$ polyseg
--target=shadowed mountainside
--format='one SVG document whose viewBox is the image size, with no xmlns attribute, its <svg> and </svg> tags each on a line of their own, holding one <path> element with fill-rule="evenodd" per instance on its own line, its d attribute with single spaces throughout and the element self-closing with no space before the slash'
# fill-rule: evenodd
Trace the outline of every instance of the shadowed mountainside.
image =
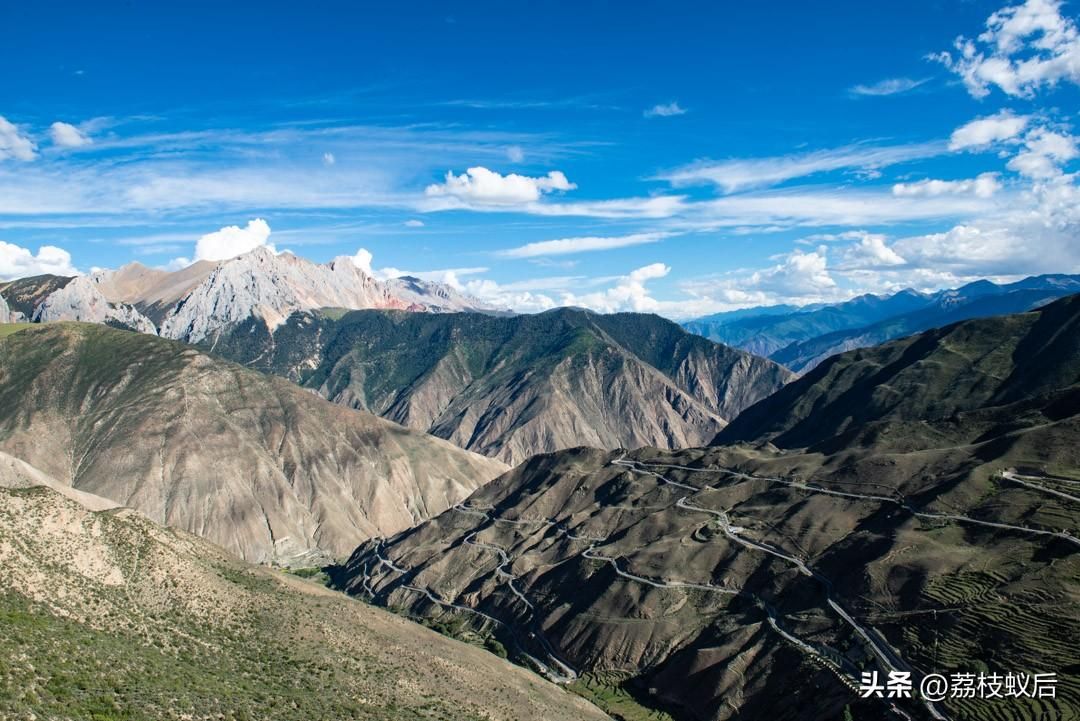
<svg viewBox="0 0 1080 721">
<path fill-rule="evenodd" d="M 297 313 L 273 333 L 255 321 L 242 324 L 213 344 L 213 351 L 249 366 L 291 378 L 336 403 L 365 410 L 512 464 L 536 454 L 585 444 L 603 447 L 673 447 L 701 445 L 742 409 L 778 389 L 793 376 L 775 363 L 702 339 L 657 316 L 641 314 L 600 315 L 577 309 L 561 309 L 540 314 L 509 317 L 474 314 L 421 314 L 380 311 Z"/>
<path fill-rule="evenodd" d="M 368 541 L 355 552 L 337 579 L 343 588 L 375 602 L 433 618 L 460 615 L 485 628 L 496 618 L 557 674 L 619 685 L 687 720 L 832 720 L 847 710 L 857 718 L 1037 721 L 1077 717 L 1080 709 L 1080 453 L 1080 298 L 1067 298 L 1034 313 L 973 321 L 835 358 L 754 407 L 722 433 L 754 442 L 674 452 L 573 450 L 536 457 L 477 491 L 464 503 L 391 539 Z M 857 684 L 863 670 L 911 671 L 916 680 L 929 673 L 1057 673 L 1056 698 L 947 698 L 942 702 L 858 698 Z"/>
<path fill-rule="evenodd" d="M 1080 392 L 1080 294 L 1063 298 L 1035 312 L 965 321 L 872 348 L 857 350 L 835 356 L 772 396 L 752 406 L 717 436 L 715 444 L 767 440 L 783 448 L 823 445 L 836 450 L 850 444 L 888 443 L 899 448 L 975 441 L 984 430 L 981 424 L 957 422 L 958 414 L 983 409 L 982 416 L 1004 422 L 1040 411 L 1052 418 L 1077 412 Z M 893 438 L 883 440 L 874 430 L 887 423 Z"/>
<path fill-rule="evenodd" d="M 140 510 L 154 520 L 205 536 L 248 560 L 299 564 L 344 555 L 363 539 L 404 529 L 447 508 L 505 469 L 502 464 L 362 412 L 335 405 L 289 383 L 207 355 L 182 343 L 96 325 L 62 323 L 31 326 L 0 339 L 0 448 L 69 485 Z"/>
</svg>

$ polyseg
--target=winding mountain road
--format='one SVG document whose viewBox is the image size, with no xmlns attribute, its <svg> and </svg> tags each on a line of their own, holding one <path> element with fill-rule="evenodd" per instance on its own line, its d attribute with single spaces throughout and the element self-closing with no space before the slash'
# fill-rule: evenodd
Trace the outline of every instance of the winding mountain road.
<svg viewBox="0 0 1080 721">
<path fill-rule="evenodd" d="M 913 670 L 891 646 L 875 631 L 860 624 L 834 597 L 832 581 L 818 573 L 797 557 L 786 553 L 766 543 L 747 538 L 739 532 L 733 530 L 726 512 L 693 505 L 687 502 L 685 496 L 676 501 L 676 506 L 685 510 L 709 514 L 719 519 L 722 532 L 731 540 L 745 547 L 772 555 L 793 564 L 800 572 L 815 579 L 825 590 L 827 603 L 865 642 L 874 655 L 891 671 L 909 671 Z M 640 469 L 634 461 L 626 461 L 624 455 L 612 463 L 659 478 L 669 484 L 699 490 L 691 486 L 670 480 L 647 468 Z M 922 698 L 923 705 L 935 720 L 947 721 L 947 717 L 939 711 L 934 703 Z M 772 626 L 777 627 L 776 620 L 772 619 Z M 802 643 L 803 648 L 811 648 L 808 644 Z"/>
</svg>

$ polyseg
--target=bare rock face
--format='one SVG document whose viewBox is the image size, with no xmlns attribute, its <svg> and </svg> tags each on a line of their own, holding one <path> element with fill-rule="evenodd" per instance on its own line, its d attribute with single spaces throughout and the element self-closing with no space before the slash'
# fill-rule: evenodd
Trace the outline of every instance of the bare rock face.
<svg viewBox="0 0 1080 721">
<path fill-rule="evenodd" d="M 206 537 L 250 561 L 308 565 L 343 556 L 365 538 L 392 535 L 448 508 L 506 469 L 502 463 L 459 449 L 449 443 L 363 413 L 332 404 L 293 384 L 214 358 L 177 342 L 94 325 L 65 323 L 34 326 L 0 340 L 0 448 L 68 485 L 141 511 L 155 521 Z"/>
<path fill-rule="evenodd" d="M 0 323 L 5 323 L 18 322 L 18 319 L 21 318 L 21 314 L 13 313 L 1 294 L 0 296 Z"/>
<path fill-rule="evenodd" d="M 33 317 L 33 322 L 77 321 L 101 324 L 118 325 L 145 333 L 156 333 L 157 329 L 154 324 L 131 305 L 120 302 L 111 302 L 102 292 L 100 286 L 109 279 L 110 271 L 102 271 L 86 276 L 77 277 L 64 287 L 48 296 L 37 308 Z"/>
<path fill-rule="evenodd" d="M 323 308 L 364 309 L 372 308 L 438 312 L 466 310 L 493 310 L 475 299 L 470 298 L 445 285 L 412 278 L 402 278 L 383 281 L 370 276 L 347 257 L 340 257 L 327 264 L 317 264 L 288 253 L 276 254 L 264 247 L 219 263 L 202 261 L 175 272 L 149 268 L 136 263 L 74 279 L 37 303 L 32 320 L 39 322 L 70 320 L 116 325 L 194 343 L 212 340 L 223 330 L 249 318 L 256 318 L 272 331 L 295 311 Z"/>
</svg>

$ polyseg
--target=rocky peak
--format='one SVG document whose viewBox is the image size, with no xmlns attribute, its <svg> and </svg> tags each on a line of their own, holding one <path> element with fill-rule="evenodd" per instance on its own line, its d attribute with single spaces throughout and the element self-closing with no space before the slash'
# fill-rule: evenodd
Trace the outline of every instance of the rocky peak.
<svg viewBox="0 0 1080 721">
<path fill-rule="evenodd" d="M 103 293 L 100 287 L 111 279 L 112 271 L 100 271 L 90 275 L 77 277 L 65 286 L 51 294 L 37 307 L 32 318 L 33 322 L 76 321 L 123 326 L 137 331 L 154 334 L 158 331 L 154 324 L 131 305 L 121 302 L 111 302 Z"/>
<path fill-rule="evenodd" d="M 201 261 L 174 273 L 133 262 L 115 270 L 104 270 L 83 276 L 48 294 L 32 313 L 35 321 L 73 320 L 118 325 L 189 342 L 201 342 L 224 329 L 254 316 L 273 331 L 294 312 L 329 307 L 352 309 L 392 309 L 434 312 L 493 309 L 445 284 L 411 278 L 380 280 L 361 269 L 346 255 L 320 265 L 287 252 L 277 253 L 262 246 L 240 256 L 217 262 Z M 5 301 L 0 320 L 14 316 Z"/>
</svg>

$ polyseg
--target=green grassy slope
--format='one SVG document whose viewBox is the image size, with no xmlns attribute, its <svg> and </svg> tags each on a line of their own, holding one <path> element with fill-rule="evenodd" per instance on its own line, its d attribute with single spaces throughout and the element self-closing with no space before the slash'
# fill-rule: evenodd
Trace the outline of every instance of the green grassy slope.
<svg viewBox="0 0 1080 721">
<path fill-rule="evenodd" d="M 107 719 L 360 719 L 374 721 L 578 718 L 599 720 L 603 715 L 568 693 L 477 648 L 459 643 L 298 578 L 245 565 L 204 541 L 159 526 L 129 511 L 93 513 L 45 488 L 0 491 L 0 567 L 5 579 L 0 609 L 0 718 Z"/>
</svg>

